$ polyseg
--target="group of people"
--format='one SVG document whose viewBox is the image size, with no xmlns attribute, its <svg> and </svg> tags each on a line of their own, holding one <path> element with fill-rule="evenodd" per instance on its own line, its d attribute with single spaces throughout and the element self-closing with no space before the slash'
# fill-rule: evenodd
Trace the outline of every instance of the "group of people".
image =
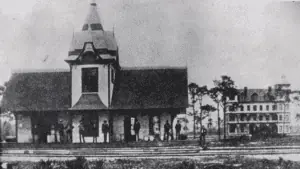
<svg viewBox="0 0 300 169">
<path fill-rule="evenodd" d="M 172 127 L 169 122 L 168 120 L 167 120 L 164 126 L 164 140 L 165 140 L 169 141 L 170 135 L 173 140 L 173 136 L 171 132 Z M 182 126 L 181 125 L 179 120 L 177 120 L 177 122 L 175 126 L 175 139 L 178 140 L 180 139 L 180 134 Z"/>
<path fill-rule="evenodd" d="M 72 141 L 72 131 L 74 127 L 70 122 L 68 123 L 66 124 L 68 125 L 64 125 L 62 120 L 60 120 L 57 126 L 57 130 L 59 134 L 59 142 L 62 143 L 71 143 Z"/>
<path fill-rule="evenodd" d="M 85 139 L 87 127 L 84 123 L 84 121 L 85 120 L 81 119 L 79 125 L 79 139 L 80 143 L 85 143 Z M 102 132 L 104 136 L 104 143 L 107 143 L 107 140 L 110 129 L 109 125 L 105 119 L 104 122 L 102 125 Z M 94 123 L 92 125 L 92 131 L 97 132 L 98 132 L 97 125 L 98 124 Z M 95 133 L 93 133 L 93 143 L 97 143 L 97 136 L 99 136 Z"/>
</svg>

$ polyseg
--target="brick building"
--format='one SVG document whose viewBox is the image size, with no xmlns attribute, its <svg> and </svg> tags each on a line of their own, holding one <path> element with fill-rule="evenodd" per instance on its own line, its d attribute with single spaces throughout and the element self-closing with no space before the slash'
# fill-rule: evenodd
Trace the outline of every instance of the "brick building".
<svg viewBox="0 0 300 169">
<path fill-rule="evenodd" d="M 275 88 L 270 87 L 267 89 L 249 89 L 246 87 L 240 90 L 238 95 L 231 98 L 227 97 L 228 103 L 225 120 L 226 122 L 226 135 L 230 137 L 235 137 L 244 135 L 249 136 L 249 135 L 254 136 L 258 134 L 270 133 L 289 134 L 291 131 L 291 115 L 289 98 L 290 88 L 290 84 L 278 84 L 273 87 Z M 234 103 L 237 103 L 237 108 L 235 108 Z"/>
<path fill-rule="evenodd" d="M 36 132 L 33 126 L 39 125 L 38 129 L 42 131 L 43 135 L 38 134 L 39 137 L 43 137 L 44 142 L 52 142 L 50 138 L 53 134 L 53 130 L 60 120 L 65 124 L 71 123 L 74 127 L 72 131 L 72 142 L 75 143 L 79 142 L 79 121 L 83 116 L 87 130 L 85 134 L 86 138 L 86 142 L 92 142 L 92 136 L 97 137 L 99 142 L 103 142 L 103 136 L 101 130 L 102 125 L 105 120 L 110 124 L 110 141 L 116 141 L 125 140 L 129 141 L 134 140 L 134 134 L 132 131 L 132 125 L 137 118 L 141 124 L 140 139 L 151 139 L 155 136 L 162 137 L 163 133 L 163 126 L 167 120 L 172 124 L 177 114 L 184 113 L 188 103 L 187 80 L 187 68 L 130 68 L 122 69 L 119 63 L 119 55 L 117 43 L 113 32 L 103 30 L 95 3 L 91 3 L 89 13 L 84 23 L 81 31 L 74 34 L 68 56 L 65 60 L 71 69 L 64 71 L 16 72 L 12 74 L 3 97 L 2 104 L 4 110 L 13 112 L 16 116 L 17 142 L 32 142 Z M 92 132 L 89 125 L 92 122 L 97 125 L 97 130 Z"/>
</svg>

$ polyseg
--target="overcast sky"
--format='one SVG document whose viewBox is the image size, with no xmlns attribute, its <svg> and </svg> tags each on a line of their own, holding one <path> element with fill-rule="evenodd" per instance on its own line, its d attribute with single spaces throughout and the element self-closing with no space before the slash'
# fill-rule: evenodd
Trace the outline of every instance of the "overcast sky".
<svg viewBox="0 0 300 169">
<path fill-rule="evenodd" d="M 211 85 L 213 80 L 224 74 L 231 76 L 236 82 L 238 87 L 260 88 L 280 81 L 282 75 L 285 75 L 294 88 L 300 88 L 300 79 L 298 73 L 300 69 L 299 45 L 300 41 L 300 3 L 268 3 L 267 1 L 249 0 L 245 2 L 240 0 L 117 0 L 96 0 L 103 24 L 105 30 L 112 30 L 115 26 L 115 32 L 120 50 L 120 58 L 121 66 L 131 67 L 136 66 L 188 66 L 189 81 L 198 83 L 200 85 Z M 14 69 L 68 69 L 68 65 L 63 61 L 67 56 L 73 30 L 79 30 L 87 13 L 89 0 L 12 0 L 6 1 L 0 0 L 0 83 L 7 80 Z M 47 62 L 42 61 L 48 56 Z"/>
</svg>

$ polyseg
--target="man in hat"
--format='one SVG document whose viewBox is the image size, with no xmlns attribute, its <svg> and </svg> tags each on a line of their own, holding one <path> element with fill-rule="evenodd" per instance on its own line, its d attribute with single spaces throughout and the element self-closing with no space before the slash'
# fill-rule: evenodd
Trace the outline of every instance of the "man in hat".
<svg viewBox="0 0 300 169">
<path fill-rule="evenodd" d="M 134 125 L 134 129 L 136 137 L 136 140 L 138 143 L 139 139 L 139 135 L 140 127 L 141 127 L 139 122 L 138 119 L 136 119 Z"/>
<path fill-rule="evenodd" d="M 168 121 L 169 120 L 167 120 L 164 126 L 164 140 L 165 138 L 168 142 L 169 140 L 171 126 Z"/>
<path fill-rule="evenodd" d="M 81 144 L 83 140 L 83 143 L 85 143 L 84 134 L 84 130 L 85 130 L 83 122 L 83 119 L 81 119 L 79 125 L 79 134 L 80 142 Z"/>
<path fill-rule="evenodd" d="M 104 135 L 104 143 L 107 143 L 107 136 L 109 132 L 109 126 L 106 120 L 105 120 L 103 124 L 102 125 L 102 132 Z"/>
<path fill-rule="evenodd" d="M 177 120 L 177 124 L 175 125 L 176 135 L 176 140 L 179 140 L 180 133 L 181 129 L 181 125 L 179 120 Z"/>
<path fill-rule="evenodd" d="M 60 143 L 64 143 L 64 128 L 63 121 L 64 120 L 60 119 L 57 127 L 59 133 L 59 137 Z"/>
</svg>

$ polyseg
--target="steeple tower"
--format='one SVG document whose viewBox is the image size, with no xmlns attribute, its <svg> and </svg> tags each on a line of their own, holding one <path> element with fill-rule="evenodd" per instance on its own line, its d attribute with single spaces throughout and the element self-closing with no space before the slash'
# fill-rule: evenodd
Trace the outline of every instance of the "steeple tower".
<svg viewBox="0 0 300 169">
<path fill-rule="evenodd" d="M 90 8 L 87 16 L 84 22 L 82 29 L 82 31 L 88 31 L 86 30 L 96 31 L 94 30 L 99 31 L 99 30 L 103 31 L 103 27 L 101 21 L 101 19 L 97 11 L 97 5 L 95 1 L 96 0 L 93 0 L 90 4 Z"/>
<path fill-rule="evenodd" d="M 102 24 L 98 13 L 96 3 L 93 1 L 89 6 L 88 14 L 83 24 L 82 30 L 74 33 L 69 51 L 68 56 L 65 60 L 70 66 L 70 70 L 72 75 L 72 101 L 71 109 L 77 110 L 85 108 L 85 110 L 94 109 L 109 109 L 113 91 L 115 76 L 119 69 L 118 48 L 115 37 L 112 31 L 103 30 Z M 95 102 L 91 105 L 87 105 L 86 100 L 94 100 Z"/>
</svg>

